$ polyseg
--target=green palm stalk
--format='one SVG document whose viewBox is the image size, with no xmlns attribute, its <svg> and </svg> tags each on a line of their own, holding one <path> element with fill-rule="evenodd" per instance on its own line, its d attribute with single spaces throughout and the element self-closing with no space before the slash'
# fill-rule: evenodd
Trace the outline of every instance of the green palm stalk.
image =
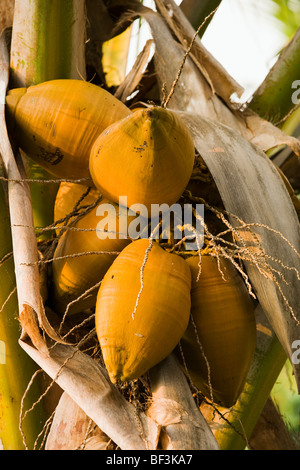
<svg viewBox="0 0 300 470">
<path fill-rule="evenodd" d="M 85 2 L 81 0 L 28 0 L 16 0 L 11 45 L 11 58 L 12 80 L 15 86 L 28 86 L 48 80 L 59 78 L 85 78 L 85 15 L 84 8 Z"/>
<path fill-rule="evenodd" d="M 277 123 L 284 119 L 297 105 L 299 101 L 299 73 L 300 51 L 300 28 L 282 51 L 273 67 L 271 69 L 264 81 L 258 88 L 254 94 L 250 103 L 249 107 L 262 117 Z"/>
<path fill-rule="evenodd" d="M 40 431 L 43 417 L 41 407 L 37 406 L 35 410 L 25 418 L 21 426 L 22 432 L 19 427 L 20 419 L 20 412 L 22 399 L 36 366 L 32 359 L 22 350 L 18 343 L 21 331 L 18 319 L 18 306 L 13 258 L 11 254 L 12 250 L 12 244 L 10 232 L 10 222 L 6 194 L 0 182 L 0 448 L 7 450 L 24 450 L 23 434 L 27 446 L 32 449 L 34 444 L 34 440 Z M 24 406 L 29 407 L 39 396 L 38 385 L 34 384 L 25 399 Z M 0 175 L 3 175 L 0 168 Z"/>
<path fill-rule="evenodd" d="M 16 0 L 11 45 L 11 82 L 13 87 L 26 87 L 52 79 L 65 78 L 85 79 L 85 13 L 83 0 L 23 0 Z M 32 199 L 34 226 L 43 228 L 53 223 L 54 215 L 54 203 L 59 184 L 38 182 L 30 183 Z M 54 180 L 53 176 L 34 162 L 25 157 L 27 170 L 28 178 L 39 180 Z M 52 231 L 43 233 L 38 239 L 51 237 Z"/>
</svg>

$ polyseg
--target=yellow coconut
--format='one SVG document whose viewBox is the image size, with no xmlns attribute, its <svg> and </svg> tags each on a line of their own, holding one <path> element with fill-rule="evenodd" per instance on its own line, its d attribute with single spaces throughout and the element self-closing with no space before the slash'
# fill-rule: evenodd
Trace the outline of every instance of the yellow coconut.
<svg viewBox="0 0 300 470">
<path fill-rule="evenodd" d="M 85 208 L 101 200 L 101 193 L 93 187 L 88 188 L 86 185 L 67 182 L 61 182 L 56 197 L 54 207 L 54 219 L 58 226 L 57 234 L 60 232 L 59 227 L 60 227 L 74 219 L 83 208 Z M 75 205 L 77 209 L 72 217 L 67 220 L 64 219 L 75 211 Z"/>
<path fill-rule="evenodd" d="M 191 317 L 189 325 L 180 342 L 184 359 L 179 355 L 185 370 L 196 386 L 210 399 L 212 392 L 214 402 L 227 407 L 234 405 L 244 386 L 253 357 L 256 343 L 256 328 L 253 304 L 246 287 L 238 272 L 228 259 L 220 259 L 220 269 L 215 258 L 207 255 L 202 257 L 201 264 L 201 273 L 198 280 L 199 268 L 199 256 L 193 256 L 185 260 L 191 270 L 192 276 L 191 303 Z"/>
<path fill-rule="evenodd" d="M 190 298 L 191 276 L 189 267 L 183 258 L 175 254 L 171 254 L 164 250 L 155 241 L 149 252 L 149 240 L 142 239 L 133 242 L 123 250 L 113 263 L 105 275 L 98 293 L 96 307 L 96 329 L 103 355 L 104 361 L 110 377 L 113 382 L 131 380 L 137 378 L 145 373 L 153 366 L 165 358 L 176 346 L 187 327 L 190 313 Z M 141 270 L 146 256 L 147 257 L 141 283 Z"/>
<path fill-rule="evenodd" d="M 69 227 L 61 237 L 56 248 L 52 265 L 53 270 L 52 295 L 53 310 L 63 315 L 67 308 L 70 314 L 77 313 L 88 308 L 94 308 L 98 289 L 97 283 L 99 283 L 117 255 L 131 241 L 127 233 L 128 225 L 137 216 L 127 209 L 105 199 L 102 199 L 99 205 L 72 222 Z M 84 295 L 89 289 L 90 292 Z"/>
<path fill-rule="evenodd" d="M 55 176 L 62 178 L 89 178 L 88 160 L 91 147 L 98 136 L 104 129 L 114 122 L 131 114 L 131 112 L 127 107 L 108 92 L 100 87 L 85 81 L 69 79 L 61 79 L 48 81 L 28 88 L 20 88 L 9 91 L 6 100 L 7 113 L 9 122 L 14 129 L 18 145 L 26 154 Z"/>
<path fill-rule="evenodd" d="M 155 212 L 152 204 L 165 204 L 170 206 L 178 201 L 190 179 L 194 163 L 194 146 L 192 138 L 186 125 L 176 113 L 159 107 L 136 110 L 129 116 L 108 127 L 96 140 L 91 150 L 90 161 L 90 172 L 95 185 L 108 199 L 118 202 L 120 196 L 126 196 L 128 208 L 133 204 L 140 204 L 146 207 L 149 214 Z"/>
</svg>

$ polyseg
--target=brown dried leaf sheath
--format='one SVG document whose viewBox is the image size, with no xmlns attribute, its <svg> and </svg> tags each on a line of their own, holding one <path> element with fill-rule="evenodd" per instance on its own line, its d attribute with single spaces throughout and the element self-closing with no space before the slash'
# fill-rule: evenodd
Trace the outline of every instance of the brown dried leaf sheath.
<svg viewBox="0 0 300 470">
<path fill-rule="evenodd" d="M 183 448 L 193 450 L 218 450 L 219 447 L 207 423 L 203 417 L 192 396 L 187 382 L 183 378 L 183 373 L 180 368 L 175 357 L 172 354 L 150 371 L 150 376 L 153 399 L 152 404 L 148 411 L 148 415 L 152 417 L 156 422 L 162 426 L 161 441 L 162 439 L 164 449 L 175 450 L 184 444 Z"/>
<path fill-rule="evenodd" d="M 123 450 L 136 450 L 155 449 L 158 437 L 159 429 L 154 421 L 142 413 L 137 415 L 135 407 L 124 398 L 115 387 L 108 381 L 107 374 L 97 362 L 73 347 L 59 344 L 52 348 L 49 357 L 27 343 L 20 341 L 21 346 L 39 365 L 57 383 L 98 426 L 106 434 Z M 143 434 L 139 429 L 142 428 Z"/>
<path fill-rule="evenodd" d="M 46 441 L 45 450 L 89 450 L 92 444 L 94 450 L 104 450 L 110 447 L 110 440 L 108 436 L 103 433 L 74 401 L 69 396 L 65 391 L 62 395 L 56 408 L 52 425 Z"/>
</svg>

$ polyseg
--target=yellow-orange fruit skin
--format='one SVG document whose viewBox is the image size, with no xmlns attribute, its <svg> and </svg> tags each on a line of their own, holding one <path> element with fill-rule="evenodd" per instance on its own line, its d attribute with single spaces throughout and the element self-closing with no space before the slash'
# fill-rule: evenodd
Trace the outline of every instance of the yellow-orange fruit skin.
<svg viewBox="0 0 300 470">
<path fill-rule="evenodd" d="M 125 217 L 125 222 L 122 226 L 122 230 L 137 216 L 125 209 L 103 198 L 96 207 L 72 222 L 70 226 L 61 237 L 55 250 L 52 266 L 52 294 L 53 308 L 57 313 L 64 314 L 67 308 L 69 314 L 78 313 L 85 309 L 95 307 L 97 292 L 97 286 L 87 295 L 77 301 L 76 299 L 101 281 L 107 270 L 122 249 L 131 242 L 126 233 L 119 234 L 120 216 Z M 105 221 L 105 229 L 109 230 L 111 226 L 116 232 L 114 237 L 101 239 L 97 230 L 101 221 Z M 113 210 L 110 212 L 106 212 L 100 216 L 98 210 L 105 205 Z M 99 252 L 92 255 L 91 252 Z"/>
<path fill-rule="evenodd" d="M 63 178 L 89 178 L 89 156 L 91 147 L 98 136 L 103 130 L 114 122 L 131 114 L 130 110 L 121 102 L 105 90 L 93 84 L 81 80 L 65 79 L 47 81 L 27 88 L 15 89 L 8 92 L 6 100 L 6 108 L 9 121 L 14 127 L 17 143 L 26 154 L 55 176 Z"/>
<path fill-rule="evenodd" d="M 127 196 L 127 205 L 142 204 L 153 213 L 151 205 L 164 203 L 170 205 L 177 202 L 184 190 L 191 176 L 194 163 L 194 146 L 192 138 L 186 125 L 176 113 L 157 107 L 152 108 L 140 109 L 106 129 L 97 139 L 92 147 L 89 164 L 91 176 L 96 187 L 109 199 L 118 202 L 120 196 Z"/>
<path fill-rule="evenodd" d="M 190 298 L 191 276 L 190 269 L 183 259 L 177 255 L 168 253 L 155 243 L 148 254 L 143 274 L 143 287 L 141 291 L 141 271 L 149 241 L 144 239 L 135 241 L 125 248 L 113 263 L 104 277 L 98 293 L 96 307 L 96 330 L 102 351 L 105 364 L 112 382 L 132 380 L 141 376 L 167 356 L 176 347 L 188 324 L 190 309 Z M 140 291 L 137 309 L 134 308 Z"/>
<path fill-rule="evenodd" d="M 86 185 L 69 182 L 61 182 L 58 190 L 56 196 L 54 207 L 54 220 L 57 224 L 57 228 L 56 233 L 58 234 L 60 231 L 60 227 L 74 219 L 75 215 L 66 220 L 67 216 L 68 216 L 75 210 L 75 206 L 79 203 L 79 208 L 77 205 L 77 209 L 81 211 L 83 207 L 86 207 L 93 204 L 98 200 L 100 201 L 101 194 L 96 188 L 92 187 L 88 188 Z"/>
<path fill-rule="evenodd" d="M 191 319 L 187 329 L 181 340 L 181 348 L 189 376 L 194 384 L 210 399 L 211 393 L 209 382 L 211 383 L 214 402 L 226 407 L 233 406 L 243 389 L 253 357 L 256 343 L 256 327 L 253 304 L 244 283 L 236 270 L 229 260 L 220 259 L 220 267 L 226 280 L 222 278 L 216 259 L 208 255 L 201 258 L 201 273 L 197 282 L 199 270 L 199 256 L 190 257 L 186 261 L 191 270 L 192 276 L 191 301 Z M 209 372 L 207 366 L 206 359 L 209 365 Z M 206 358 L 204 359 L 201 348 Z M 178 353 L 181 361 L 181 354 Z"/>
</svg>

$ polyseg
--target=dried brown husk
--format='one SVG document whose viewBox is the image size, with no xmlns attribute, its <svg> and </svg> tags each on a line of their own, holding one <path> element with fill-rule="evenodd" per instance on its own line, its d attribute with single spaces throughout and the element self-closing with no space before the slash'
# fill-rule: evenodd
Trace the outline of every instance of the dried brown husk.
<svg viewBox="0 0 300 470">
<path fill-rule="evenodd" d="M 1 1 L 0 10 L 0 30 L 1 32 L 4 28 L 11 27 L 13 22 L 14 3 L 14 0 L 3 0 Z"/>
<path fill-rule="evenodd" d="M 149 371 L 152 393 L 152 403 L 147 412 L 150 417 L 161 426 L 161 432 L 160 439 L 163 449 L 172 450 L 219 450 L 219 446 L 191 394 L 188 383 L 184 380 L 182 372 L 175 356 L 171 354 L 162 362 Z"/>
<path fill-rule="evenodd" d="M 108 436 L 104 433 L 99 428 L 68 395 L 65 391 L 61 397 L 57 406 L 55 412 L 50 431 L 47 438 L 45 446 L 45 450 L 107 450 L 113 448 L 113 444 Z"/>
</svg>

